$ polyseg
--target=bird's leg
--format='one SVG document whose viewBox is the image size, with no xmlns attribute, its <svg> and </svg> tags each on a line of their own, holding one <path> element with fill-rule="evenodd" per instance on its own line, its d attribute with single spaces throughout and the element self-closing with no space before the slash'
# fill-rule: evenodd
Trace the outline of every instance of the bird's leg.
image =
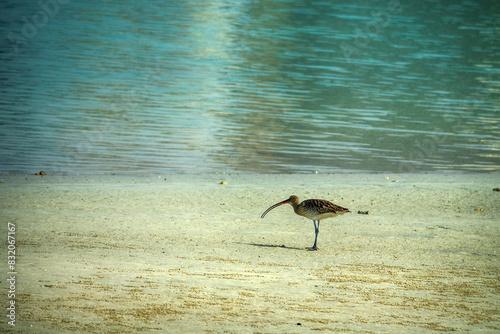
<svg viewBox="0 0 500 334">
<path fill-rule="evenodd" d="M 317 245 L 317 240 L 319 232 L 320 219 L 319 221 L 318 219 L 318 223 L 316 226 L 316 222 L 313 218 L 313 221 L 315 229 L 315 239 L 314 244 L 312 248 L 312 250 L 318 250 Z"/>
</svg>

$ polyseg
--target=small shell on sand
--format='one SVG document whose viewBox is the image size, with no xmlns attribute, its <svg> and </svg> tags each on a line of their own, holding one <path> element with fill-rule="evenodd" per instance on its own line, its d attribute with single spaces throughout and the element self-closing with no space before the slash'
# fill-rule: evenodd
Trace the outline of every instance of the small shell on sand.
<svg viewBox="0 0 500 334">
<path fill-rule="evenodd" d="M 34 174 L 35 175 L 47 175 L 46 172 L 42 171 L 39 172 Z"/>
</svg>

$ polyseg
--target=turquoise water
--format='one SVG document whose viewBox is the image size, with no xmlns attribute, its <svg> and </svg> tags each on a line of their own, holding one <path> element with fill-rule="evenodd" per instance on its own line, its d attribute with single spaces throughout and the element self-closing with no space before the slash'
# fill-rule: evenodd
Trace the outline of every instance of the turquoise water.
<svg viewBox="0 0 500 334">
<path fill-rule="evenodd" d="M 70 0 L 4 1 L 0 16 L 0 129 L 0 173 L 45 171 L 71 173 L 244 172 L 347 172 L 500 171 L 500 1 L 357 1 L 223 1 L 86 1 Z"/>
</svg>

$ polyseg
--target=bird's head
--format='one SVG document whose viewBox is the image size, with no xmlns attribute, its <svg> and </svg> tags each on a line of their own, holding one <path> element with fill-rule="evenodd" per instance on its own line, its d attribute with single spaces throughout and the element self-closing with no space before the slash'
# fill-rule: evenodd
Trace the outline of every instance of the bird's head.
<svg viewBox="0 0 500 334">
<path fill-rule="evenodd" d="M 277 203 L 270 207 L 262 214 L 261 218 L 264 218 L 267 213 L 273 209 L 284 204 L 289 204 L 293 206 L 295 208 L 300 202 L 299 198 L 297 196 L 293 195 L 287 199 L 281 202 Z"/>
</svg>

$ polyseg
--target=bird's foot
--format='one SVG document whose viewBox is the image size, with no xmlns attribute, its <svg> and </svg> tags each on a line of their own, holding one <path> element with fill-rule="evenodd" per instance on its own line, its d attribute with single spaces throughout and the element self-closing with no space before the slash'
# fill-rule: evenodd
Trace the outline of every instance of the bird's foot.
<svg viewBox="0 0 500 334">
<path fill-rule="evenodd" d="M 308 251 L 315 251 L 319 250 L 319 248 L 315 246 L 314 246 L 310 248 L 308 248 L 307 247 Z"/>
</svg>

